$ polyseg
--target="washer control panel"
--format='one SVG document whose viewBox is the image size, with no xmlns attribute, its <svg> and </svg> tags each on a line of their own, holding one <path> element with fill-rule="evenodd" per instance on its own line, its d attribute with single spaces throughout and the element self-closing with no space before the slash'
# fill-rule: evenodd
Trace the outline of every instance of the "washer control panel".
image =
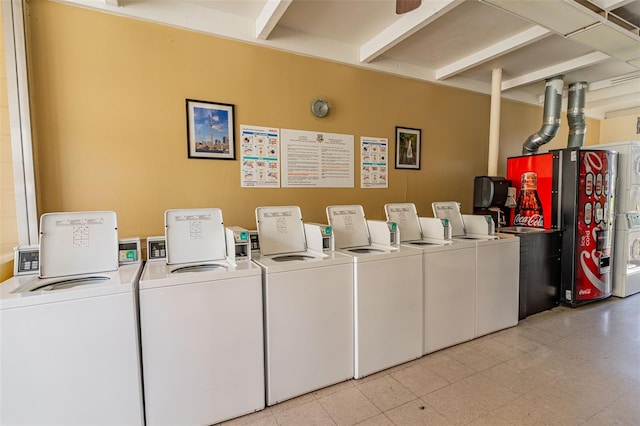
<svg viewBox="0 0 640 426">
<path fill-rule="evenodd" d="M 22 275 L 37 274 L 39 271 L 39 246 L 19 246 L 14 249 L 14 275 Z"/>
<path fill-rule="evenodd" d="M 119 240 L 119 264 L 124 264 L 135 263 L 140 262 L 141 258 L 140 242 L 140 238 L 132 238 L 126 239 Z"/>
<path fill-rule="evenodd" d="M 151 261 L 162 260 L 166 260 L 166 238 L 163 236 L 156 237 L 147 237 L 147 260 Z"/>
</svg>

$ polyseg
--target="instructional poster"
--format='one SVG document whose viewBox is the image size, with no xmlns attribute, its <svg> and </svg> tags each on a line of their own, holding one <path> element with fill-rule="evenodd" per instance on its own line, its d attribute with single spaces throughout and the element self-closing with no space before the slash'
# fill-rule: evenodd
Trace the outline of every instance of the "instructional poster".
<svg viewBox="0 0 640 426">
<path fill-rule="evenodd" d="M 388 188 L 388 138 L 375 138 L 362 136 L 361 139 L 361 188 Z"/>
<path fill-rule="evenodd" d="M 280 129 L 245 125 L 240 125 L 241 143 L 241 187 L 267 187 L 271 188 L 280 186 L 280 164 L 279 155 L 280 133 Z"/>
<path fill-rule="evenodd" d="M 281 148 L 282 166 L 282 187 L 354 187 L 354 136 L 330 133 L 282 129 L 282 144 Z"/>
</svg>

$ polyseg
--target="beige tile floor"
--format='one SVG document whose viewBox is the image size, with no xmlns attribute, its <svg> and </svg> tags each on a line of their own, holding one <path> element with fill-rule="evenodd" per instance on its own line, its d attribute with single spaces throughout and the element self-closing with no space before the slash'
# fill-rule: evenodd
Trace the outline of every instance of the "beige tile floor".
<svg viewBox="0 0 640 426">
<path fill-rule="evenodd" d="M 640 425 L 640 294 L 624 299 L 612 298 L 573 309 L 561 307 L 528 317 L 515 327 L 440 351 L 358 380 L 351 380 L 292 399 L 252 414 L 229 421 L 225 425 L 488 425 Z"/>
</svg>

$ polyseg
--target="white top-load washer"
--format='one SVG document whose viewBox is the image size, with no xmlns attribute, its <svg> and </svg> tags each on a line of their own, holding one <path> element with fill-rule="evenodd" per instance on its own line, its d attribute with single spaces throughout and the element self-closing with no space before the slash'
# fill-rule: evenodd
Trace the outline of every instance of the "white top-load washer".
<svg viewBox="0 0 640 426">
<path fill-rule="evenodd" d="M 387 219 L 397 223 L 403 245 L 420 248 L 423 253 L 423 306 L 424 310 L 423 339 L 423 355 L 473 339 L 475 335 L 476 292 L 475 288 L 476 262 L 476 244 L 469 241 L 454 241 L 451 237 L 451 226 L 448 219 L 419 217 L 415 205 L 411 203 L 393 203 L 384 205 Z"/>
<path fill-rule="evenodd" d="M 118 236 L 116 212 L 44 213 L 40 221 L 39 275 L 24 275 L 11 278 L 0 285 L 0 424 L 83 425 L 143 424 L 143 413 L 137 314 L 137 288 L 141 267 L 139 262 L 118 266 Z"/>
<path fill-rule="evenodd" d="M 504 234 L 496 235 L 495 230 L 495 225 L 491 216 L 475 215 L 461 215 L 459 202 L 433 202 L 432 206 L 435 217 L 442 219 L 449 219 L 452 227 L 452 235 L 454 240 L 465 241 L 474 241 L 476 245 L 476 305 L 475 336 L 479 337 L 500 330 L 517 325 L 518 321 L 519 287 L 519 238 L 513 235 Z"/>
<path fill-rule="evenodd" d="M 300 209 L 296 206 L 277 206 L 256 208 L 256 220 L 261 252 L 252 258 L 263 270 L 265 335 L 266 397 L 268 406 L 333 384 L 353 378 L 353 274 L 351 257 L 328 250 L 323 252 L 321 247 L 309 248 Z"/>
<path fill-rule="evenodd" d="M 165 212 L 166 262 L 147 262 L 140 280 L 140 318 L 146 421 L 147 425 L 199 425 L 215 423 L 264 408 L 263 336 L 261 270 L 247 259 L 235 262 L 233 232 L 224 227 L 221 209 L 215 208 L 169 210 Z M 248 245 L 248 233 L 244 234 Z"/>
<path fill-rule="evenodd" d="M 420 357 L 422 353 L 423 320 L 422 303 L 422 250 L 400 245 L 397 240 L 397 224 L 384 221 L 367 221 L 361 205 L 343 205 L 326 207 L 328 220 L 334 232 L 336 250 L 354 257 L 354 280 L 355 350 L 354 377 L 359 378 Z"/>
</svg>

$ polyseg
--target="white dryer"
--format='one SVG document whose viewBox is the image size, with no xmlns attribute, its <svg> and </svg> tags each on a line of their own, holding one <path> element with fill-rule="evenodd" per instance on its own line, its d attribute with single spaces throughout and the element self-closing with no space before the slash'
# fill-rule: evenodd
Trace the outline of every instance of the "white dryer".
<svg viewBox="0 0 640 426">
<path fill-rule="evenodd" d="M 442 219 L 446 218 L 451 221 L 453 240 L 475 242 L 476 248 L 476 305 L 475 336 L 477 337 L 517 325 L 518 321 L 519 291 L 519 238 L 513 235 L 501 234 L 495 235 L 495 225 L 491 216 L 475 215 L 461 215 L 458 202 L 436 202 L 432 204 L 434 216 Z"/>
<path fill-rule="evenodd" d="M 343 381 L 353 378 L 353 282 L 352 257 L 330 251 L 326 252 L 308 249 L 304 225 L 299 207 L 293 206 L 257 207 L 256 218 L 261 253 L 254 255 L 253 259 L 263 270 L 265 334 L 266 401 L 270 405 Z"/>
<path fill-rule="evenodd" d="M 476 283 L 476 244 L 469 241 L 452 241 L 451 236 L 451 227 L 447 219 L 419 217 L 415 205 L 411 203 L 394 203 L 385 205 L 387 220 L 397 223 L 400 233 L 402 244 L 421 249 L 423 254 L 423 344 L 422 353 L 426 354 L 470 340 L 475 337 Z"/>
<path fill-rule="evenodd" d="M 354 300 L 355 330 L 354 377 L 359 378 L 420 357 L 422 353 L 423 318 L 422 307 L 422 250 L 400 245 L 390 235 L 396 231 L 394 224 L 378 221 L 367 221 L 362 207 L 358 205 L 327 206 L 327 217 L 335 236 L 335 246 L 341 252 L 354 256 Z M 370 225 L 373 232 L 369 232 Z"/>
<path fill-rule="evenodd" d="M 166 262 L 147 262 L 140 280 L 140 318 L 146 418 L 147 425 L 195 425 L 212 424 L 264 408 L 264 384 L 261 270 L 248 260 L 234 262 L 234 241 L 224 229 L 221 209 L 205 209 L 168 210 L 165 214 Z"/>
<path fill-rule="evenodd" d="M 40 275 L 25 275 L 12 278 L 0 285 L 0 424 L 13 425 L 112 425 L 116 424 L 143 425 L 143 416 L 136 297 L 141 263 L 118 266 L 118 239 L 116 214 L 112 212 L 45 213 L 40 220 Z"/>
</svg>

